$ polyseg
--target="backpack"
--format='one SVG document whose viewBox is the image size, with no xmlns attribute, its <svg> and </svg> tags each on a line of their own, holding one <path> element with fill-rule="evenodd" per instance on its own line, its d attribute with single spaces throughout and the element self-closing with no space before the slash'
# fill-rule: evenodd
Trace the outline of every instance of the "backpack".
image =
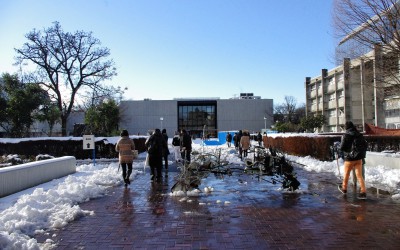
<svg viewBox="0 0 400 250">
<path fill-rule="evenodd" d="M 368 148 L 368 142 L 367 142 L 362 134 L 357 134 L 352 143 L 350 154 L 351 157 L 357 159 L 362 159 L 366 157 L 366 152 Z"/>
<path fill-rule="evenodd" d="M 180 141 L 179 137 L 175 137 L 177 136 L 173 137 L 172 144 L 174 146 L 180 146 Z"/>
</svg>

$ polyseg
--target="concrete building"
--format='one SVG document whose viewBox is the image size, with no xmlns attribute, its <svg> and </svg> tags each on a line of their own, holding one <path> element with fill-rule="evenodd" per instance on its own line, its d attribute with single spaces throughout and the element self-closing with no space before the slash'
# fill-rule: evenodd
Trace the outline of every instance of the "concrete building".
<svg viewBox="0 0 400 250">
<path fill-rule="evenodd" d="M 368 52 L 353 59 L 348 58 L 344 58 L 342 64 L 331 70 L 321 69 L 321 75 L 314 77 L 306 77 L 305 82 L 306 104 L 306 115 L 309 116 L 319 114 L 325 115 L 326 123 L 319 132 L 340 132 L 344 130 L 344 125 L 346 121 L 352 121 L 360 130 L 365 131 L 364 124 L 369 123 L 382 128 L 400 128 L 400 95 L 394 91 L 386 74 L 381 73 L 390 62 L 391 67 L 398 71 L 399 67 L 399 57 L 391 55 L 390 51 L 383 51 L 380 45 L 376 45 L 373 50 Z M 400 78 L 398 72 L 396 77 Z M 345 44 L 343 40 L 341 44 Z"/>
<path fill-rule="evenodd" d="M 149 130 L 157 128 L 166 129 L 169 136 L 173 136 L 174 132 L 184 128 L 192 135 L 196 137 L 208 136 L 213 137 L 217 136 L 218 131 L 227 131 L 244 129 L 250 132 L 257 132 L 270 127 L 273 123 L 273 100 L 255 97 L 251 94 L 246 94 L 234 99 L 204 98 L 179 99 L 167 100 L 122 101 L 120 104 L 120 111 L 121 117 L 120 128 L 128 130 L 132 134 L 147 134 Z"/>
<path fill-rule="evenodd" d="M 164 100 L 121 101 L 119 109 L 121 117 L 119 129 L 127 129 L 132 134 L 146 135 L 150 131 L 156 128 L 166 129 L 169 136 L 173 136 L 175 131 L 182 129 L 186 129 L 189 133 L 195 137 L 205 136 L 217 137 L 219 131 L 246 130 L 252 133 L 261 131 L 263 129 L 269 129 L 273 123 L 273 99 L 263 99 L 250 93 L 243 93 L 238 97 L 230 99 L 208 98 L 199 98 Z M 79 125 L 84 124 L 85 112 L 72 112 L 67 122 L 67 135 L 73 135 L 75 125 Z M 32 132 L 32 136 L 50 136 L 48 124 L 43 122 L 36 121 L 31 128 Z M 61 125 L 56 123 L 51 136 L 61 136 Z M 5 131 L 0 130 L 0 135 Z"/>
</svg>

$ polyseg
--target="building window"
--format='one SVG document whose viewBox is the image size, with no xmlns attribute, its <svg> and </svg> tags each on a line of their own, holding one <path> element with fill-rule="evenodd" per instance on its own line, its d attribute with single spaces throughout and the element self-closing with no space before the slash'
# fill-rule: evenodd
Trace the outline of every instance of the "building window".
<svg viewBox="0 0 400 250">
<path fill-rule="evenodd" d="M 332 110 L 328 112 L 328 116 L 331 117 L 336 117 L 336 110 Z"/>
<path fill-rule="evenodd" d="M 188 131 L 192 136 L 199 137 L 203 137 L 203 131 L 207 130 L 207 136 L 215 137 L 217 133 L 216 128 L 217 130 L 216 115 L 217 105 L 216 101 L 178 101 L 178 129 L 184 129 Z"/>
<path fill-rule="evenodd" d="M 387 118 L 400 117 L 400 109 L 390 109 L 392 110 L 387 110 L 385 111 L 385 115 Z"/>
</svg>

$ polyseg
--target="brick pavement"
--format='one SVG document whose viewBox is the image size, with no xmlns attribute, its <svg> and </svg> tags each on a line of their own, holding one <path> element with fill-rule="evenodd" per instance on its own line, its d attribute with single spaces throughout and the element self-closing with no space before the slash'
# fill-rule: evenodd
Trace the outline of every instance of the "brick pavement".
<svg viewBox="0 0 400 250">
<path fill-rule="evenodd" d="M 202 193 L 197 197 L 182 198 L 169 195 L 176 173 L 172 171 L 162 184 L 150 183 L 148 174 L 136 176 L 128 190 L 121 186 L 111 188 L 106 196 L 80 204 L 82 209 L 94 211 L 94 215 L 80 218 L 60 230 L 51 232 L 52 238 L 58 245 L 57 249 L 247 249 L 255 248 L 264 249 L 400 249 L 400 204 L 393 204 L 387 196 L 379 195 L 369 190 L 366 202 L 354 199 L 350 190 L 348 197 L 344 200 L 337 190 L 337 178 L 331 174 L 310 173 L 296 168 L 303 192 L 295 193 L 281 193 L 278 184 L 274 185 L 267 181 L 271 177 L 263 177 L 263 180 L 251 175 L 237 174 L 219 177 L 211 175 L 203 180 L 201 187 L 211 186 L 215 189 L 211 194 Z M 51 236 L 46 235 L 36 235 L 37 242 L 42 242 Z"/>
</svg>

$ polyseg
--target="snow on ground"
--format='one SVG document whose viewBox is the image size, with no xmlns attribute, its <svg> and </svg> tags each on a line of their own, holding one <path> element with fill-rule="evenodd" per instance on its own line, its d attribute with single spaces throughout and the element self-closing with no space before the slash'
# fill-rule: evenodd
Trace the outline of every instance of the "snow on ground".
<svg viewBox="0 0 400 250">
<path fill-rule="evenodd" d="M 0 249 L 50 249 L 56 247 L 49 234 L 48 239 L 44 244 L 40 244 L 32 237 L 36 233 L 45 233 L 50 229 L 62 228 L 70 222 L 81 216 L 90 215 L 93 211 L 82 210 L 78 204 L 105 195 L 109 187 L 122 185 L 121 174 L 118 170 L 118 163 L 101 163 L 100 159 L 96 164 L 91 163 L 79 165 L 76 173 L 26 190 L 0 199 Z M 400 203 L 400 169 L 392 169 L 388 166 L 366 166 L 366 186 L 379 185 L 391 191 L 393 200 Z M 319 161 L 309 157 L 299 157 L 287 155 L 287 159 L 297 163 L 307 171 L 324 172 L 331 172 L 338 176 L 343 172 L 343 161 Z M 215 146 L 203 146 L 201 140 L 196 140 L 193 145 L 194 150 L 207 152 L 221 150 L 221 154 L 225 160 L 235 164 L 244 164 L 236 155 L 233 147 L 229 148 L 225 145 Z M 147 153 L 139 154 L 139 161 L 135 161 L 132 179 L 138 174 L 143 173 L 144 161 Z M 172 195 L 196 195 L 194 193 L 190 194 L 181 193 Z M 211 190 L 213 187 L 205 187 L 205 191 Z"/>
</svg>

